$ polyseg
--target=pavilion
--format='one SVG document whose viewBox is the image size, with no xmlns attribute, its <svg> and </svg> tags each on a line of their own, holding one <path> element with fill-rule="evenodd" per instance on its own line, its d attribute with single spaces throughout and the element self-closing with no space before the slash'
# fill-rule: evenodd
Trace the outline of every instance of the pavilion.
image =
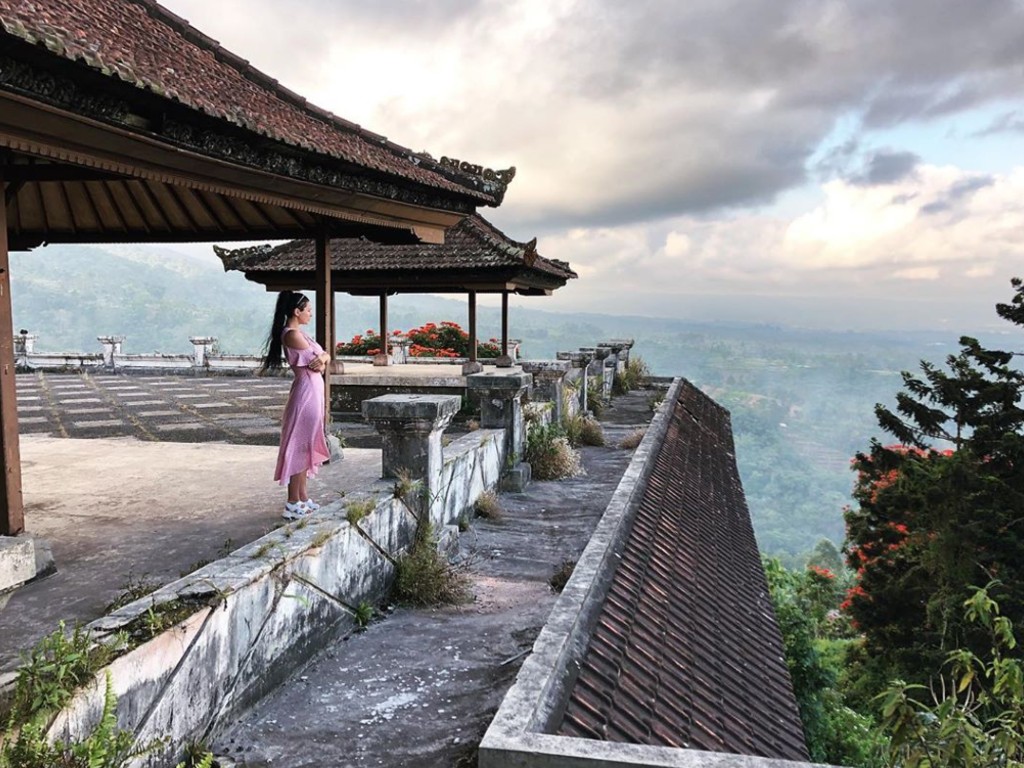
<svg viewBox="0 0 1024 768">
<path fill-rule="evenodd" d="M 383 338 L 388 336 L 387 296 L 399 293 L 464 293 L 468 295 L 468 322 L 470 365 L 476 363 L 476 298 L 478 293 L 497 293 L 502 297 L 501 355 L 508 359 L 508 298 L 511 293 L 522 295 L 549 295 L 577 275 L 566 262 L 545 258 L 537 253 L 535 239 L 525 243 L 514 241 L 476 213 L 465 218 L 450 230 L 442 244 L 427 243 L 405 244 L 371 242 L 360 238 L 340 238 L 331 241 L 329 251 L 332 288 L 354 295 L 380 296 L 380 331 Z M 311 240 L 295 240 L 275 247 L 267 245 L 238 249 L 213 248 L 227 271 L 242 271 L 247 279 L 265 286 L 270 291 L 310 289 L 317 284 L 315 245 Z"/>
<path fill-rule="evenodd" d="M 499 206 L 515 170 L 495 171 L 453 159 L 412 151 L 314 106 L 152 0 L 38 0 L 32 3 L 0 0 L 0 182 L 5 194 L 0 215 L 0 440 L 5 468 L 0 486 L 0 535 L 14 535 L 24 530 L 14 370 L 8 253 L 49 243 L 176 242 L 303 238 L 315 241 L 318 303 L 317 338 L 326 347 L 332 346 L 329 304 L 331 270 L 327 268 L 327 242 L 340 236 L 389 243 L 443 242 L 445 231 L 481 206 Z"/>
</svg>

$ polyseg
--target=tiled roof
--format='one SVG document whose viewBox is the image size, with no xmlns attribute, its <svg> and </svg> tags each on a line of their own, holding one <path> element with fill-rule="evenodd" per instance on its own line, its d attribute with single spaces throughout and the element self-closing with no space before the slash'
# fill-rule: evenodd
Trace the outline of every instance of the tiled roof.
<svg viewBox="0 0 1024 768">
<path fill-rule="evenodd" d="M 260 135 L 368 169 L 493 204 L 499 201 L 506 182 L 446 167 L 312 105 L 196 29 L 152 0 L 0 0 L 0 32 L 45 48 L 56 55 L 80 63 L 104 74 Z"/>
<path fill-rule="evenodd" d="M 687 382 L 673 409 L 665 438 L 572 691 L 559 732 L 569 736 L 796 760 L 808 759 L 800 720 L 736 464 L 728 412 Z"/>
<path fill-rule="evenodd" d="M 359 239 L 331 239 L 330 244 L 332 270 L 360 272 L 421 270 L 482 270 L 512 267 L 528 268 L 563 280 L 578 277 L 566 262 L 544 258 L 535 252 L 536 240 L 527 243 L 515 242 L 476 213 L 465 218 L 446 232 L 445 244 L 386 245 Z M 276 247 L 262 246 L 232 250 L 216 248 L 226 270 L 235 270 L 251 273 L 279 271 L 311 271 L 315 269 L 314 242 L 309 240 L 295 240 Z"/>
</svg>

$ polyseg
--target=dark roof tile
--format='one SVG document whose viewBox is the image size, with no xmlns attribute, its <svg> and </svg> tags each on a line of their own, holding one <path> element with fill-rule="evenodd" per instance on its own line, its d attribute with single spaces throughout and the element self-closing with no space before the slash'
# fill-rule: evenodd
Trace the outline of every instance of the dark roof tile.
<svg viewBox="0 0 1024 768">
<path fill-rule="evenodd" d="M 669 426 L 564 714 L 561 734 L 653 745 L 682 747 L 793 760 L 807 760 L 803 733 L 734 457 L 729 413 L 686 382 L 671 412 Z"/>
<path fill-rule="evenodd" d="M 331 239 L 330 244 L 332 269 L 356 272 L 418 270 L 481 270 L 513 267 L 531 270 L 563 280 L 578 277 L 565 262 L 547 259 L 537 254 L 535 240 L 525 243 L 514 241 L 477 214 L 471 214 L 447 231 L 444 244 L 419 243 L 402 245 L 374 243 L 361 239 Z M 248 273 L 287 271 L 310 271 L 315 269 L 314 241 L 309 240 L 295 240 L 275 247 L 261 246 L 238 249 L 216 249 L 226 270 L 236 270 Z"/>
</svg>

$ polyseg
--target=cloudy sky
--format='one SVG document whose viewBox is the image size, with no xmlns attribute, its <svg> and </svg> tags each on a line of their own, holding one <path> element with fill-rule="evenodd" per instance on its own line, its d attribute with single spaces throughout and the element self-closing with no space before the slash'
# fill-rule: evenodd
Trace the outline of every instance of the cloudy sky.
<svg viewBox="0 0 1024 768">
<path fill-rule="evenodd" d="M 541 254 L 569 261 L 582 278 L 547 300 L 530 302 L 537 308 L 772 322 L 825 327 L 949 327 L 956 332 L 998 324 L 991 305 L 1010 296 L 1009 277 L 1024 273 L 1024 6 L 1017 0 L 363 0 L 164 0 L 164 5 L 309 100 L 410 148 L 519 171 L 501 208 L 483 213 L 517 240 L 538 236 Z"/>
</svg>

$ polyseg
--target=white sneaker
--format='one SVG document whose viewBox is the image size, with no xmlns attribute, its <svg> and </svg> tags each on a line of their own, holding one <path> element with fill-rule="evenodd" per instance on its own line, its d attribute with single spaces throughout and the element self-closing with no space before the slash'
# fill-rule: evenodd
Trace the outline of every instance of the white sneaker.
<svg viewBox="0 0 1024 768">
<path fill-rule="evenodd" d="M 303 518 L 311 514 L 312 510 L 307 507 L 302 501 L 294 503 L 286 502 L 284 511 L 282 515 L 283 519 L 291 520 Z"/>
<path fill-rule="evenodd" d="M 320 505 L 310 498 L 299 502 L 307 508 L 310 512 L 314 512 L 318 511 L 322 507 Z"/>
</svg>

